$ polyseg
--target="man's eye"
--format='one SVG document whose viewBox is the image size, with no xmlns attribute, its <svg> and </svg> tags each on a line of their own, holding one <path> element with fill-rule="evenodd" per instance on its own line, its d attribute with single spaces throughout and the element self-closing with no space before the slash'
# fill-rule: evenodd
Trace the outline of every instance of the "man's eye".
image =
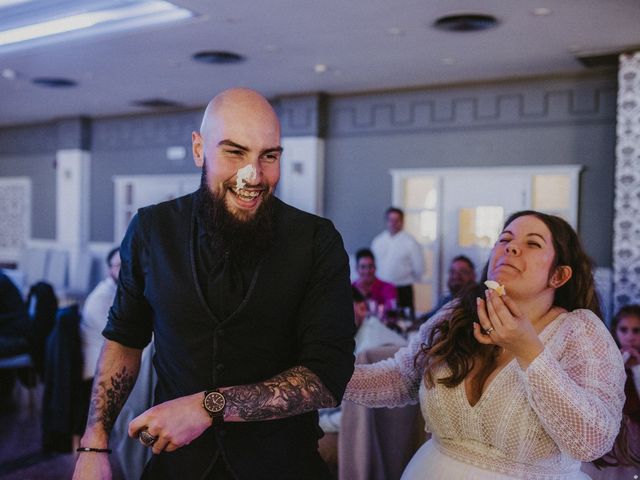
<svg viewBox="0 0 640 480">
<path fill-rule="evenodd" d="M 279 155 L 277 154 L 267 154 L 263 156 L 263 159 L 267 162 L 271 163 L 277 161 L 279 157 Z"/>
<path fill-rule="evenodd" d="M 620 327 L 619 330 L 622 334 L 626 334 L 627 332 L 627 328 L 625 327 Z"/>
<path fill-rule="evenodd" d="M 241 155 L 242 153 L 242 151 L 240 150 L 226 150 L 226 153 L 232 155 Z"/>
</svg>

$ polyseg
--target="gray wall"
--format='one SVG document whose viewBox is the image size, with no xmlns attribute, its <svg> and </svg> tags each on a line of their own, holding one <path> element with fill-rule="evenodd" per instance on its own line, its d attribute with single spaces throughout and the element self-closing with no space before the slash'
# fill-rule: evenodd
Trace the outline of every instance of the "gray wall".
<svg viewBox="0 0 640 480">
<path fill-rule="evenodd" d="M 328 97 L 323 95 L 281 98 L 275 103 L 283 122 L 283 134 L 289 136 L 318 134 L 326 138 L 325 213 L 343 234 L 348 252 L 369 244 L 373 236 L 383 228 L 382 214 L 391 200 L 391 178 L 388 172 L 393 168 L 463 167 L 556 164 L 580 164 L 585 166 L 581 181 L 579 229 L 588 251 L 600 267 L 611 267 L 615 138 L 616 74 L 600 74 L 573 78 L 517 81 L 434 89 Z M 202 110 L 185 112 L 92 120 L 80 119 L 59 121 L 48 125 L 0 129 L 0 176 L 30 175 L 34 182 L 33 237 L 55 239 L 55 172 L 53 165 L 56 149 L 90 146 L 92 158 L 91 170 L 90 241 L 113 241 L 113 175 L 191 173 L 196 172 L 190 153 L 191 131 L 198 129 Z M 171 162 L 166 156 L 166 147 L 180 144 L 188 149 L 186 159 Z"/>
<path fill-rule="evenodd" d="M 56 235 L 55 221 L 56 217 L 56 179 L 55 162 L 58 143 L 57 138 L 57 128 L 55 124 L 38 126 L 29 126 L 18 128 L 0 129 L 0 177 L 26 176 L 32 179 L 32 195 L 31 234 L 33 238 L 55 239 Z"/>
<path fill-rule="evenodd" d="M 349 253 L 369 244 L 373 236 L 383 228 L 383 213 L 391 201 L 391 178 L 388 171 L 394 168 L 461 167 L 560 164 L 580 164 L 585 166 L 581 179 L 579 230 L 589 253 L 599 266 L 611 267 L 615 141 L 616 76 L 575 79 L 517 82 L 460 88 L 332 98 L 329 107 L 330 120 L 326 154 L 325 211 L 342 233 Z"/>
<path fill-rule="evenodd" d="M 90 241 L 113 242 L 114 228 L 114 189 L 113 176 L 117 175 L 198 173 L 191 155 L 191 132 L 199 129 L 202 111 L 134 117 L 125 117 L 97 120 L 92 123 L 92 143 L 90 229 Z M 184 146 L 187 150 L 186 158 L 178 161 L 167 160 L 166 149 L 170 146 Z"/>
</svg>

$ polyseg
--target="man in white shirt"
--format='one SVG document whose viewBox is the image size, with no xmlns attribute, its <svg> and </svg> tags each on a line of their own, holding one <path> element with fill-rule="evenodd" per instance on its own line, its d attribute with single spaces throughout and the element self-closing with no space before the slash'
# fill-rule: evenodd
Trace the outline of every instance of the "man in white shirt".
<svg viewBox="0 0 640 480">
<path fill-rule="evenodd" d="M 403 230 L 404 212 L 398 208 L 390 207 L 385 214 L 387 230 L 374 237 L 371 247 L 376 259 L 377 267 L 377 276 L 381 279 L 395 285 L 397 290 L 398 298 L 397 302 L 399 307 L 410 307 L 413 314 L 414 306 L 413 283 L 419 282 L 424 272 L 425 265 L 421 247 L 411 235 Z"/>
</svg>

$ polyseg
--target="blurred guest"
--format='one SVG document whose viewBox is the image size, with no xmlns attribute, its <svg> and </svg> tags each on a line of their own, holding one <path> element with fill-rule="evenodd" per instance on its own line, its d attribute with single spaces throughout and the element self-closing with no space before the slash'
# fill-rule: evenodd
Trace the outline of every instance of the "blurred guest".
<svg viewBox="0 0 640 480">
<path fill-rule="evenodd" d="M 425 266 L 421 247 L 418 243 L 410 234 L 403 230 L 404 216 L 403 211 L 397 208 L 391 207 L 385 212 L 387 230 L 374 237 L 371 248 L 378 262 L 378 272 L 380 279 L 395 284 L 397 291 L 399 307 L 408 307 L 414 312 L 414 304 L 413 283 L 419 282 L 424 272 Z"/>
<path fill-rule="evenodd" d="M 449 291 L 447 295 L 442 296 L 435 307 L 421 317 L 421 321 L 425 321 L 431 317 L 445 305 L 458 295 L 467 287 L 474 285 L 476 282 L 476 273 L 474 263 L 467 257 L 463 255 L 458 255 L 452 259 L 449 270 L 447 284 Z"/>
<path fill-rule="evenodd" d="M 636 446 L 637 451 L 640 447 L 640 305 L 635 304 L 622 307 L 614 317 L 611 326 L 611 332 L 621 351 L 627 376 L 625 386 L 625 403 L 622 411 L 626 416 L 627 433 L 630 444 Z M 605 457 L 614 468 L 607 467 L 597 471 L 592 464 L 584 464 L 582 470 L 586 472 L 595 480 L 619 480 L 636 478 L 640 470 L 634 466 L 616 465 L 613 458 Z"/>
<path fill-rule="evenodd" d="M 358 279 L 352 285 L 360 291 L 368 303 L 374 303 L 368 306 L 371 313 L 376 313 L 380 316 L 396 307 L 397 295 L 395 286 L 381 280 L 376 277 L 376 265 L 375 258 L 371 250 L 364 248 L 356 251 L 356 264 Z"/>
<path fill-rule="evenodd" d="M 26 306 L 18 289 L 7 275 L 0 273 L 0 359 L 28 352 L 29 347 L 28 340 L 29 323 Z M 13 372 L 0 372 L 0 403 L 4 404 L 9 400 L 15 380 Z"/>
<path fill-rule="evenodd" d="M 28 352 L 28 341 L 29 323 L 27 309 L 26 305 L 18 289 L 8 276 L 4 273 L 0 273 L 0 358 L 8 357 Z"/>
</svg>

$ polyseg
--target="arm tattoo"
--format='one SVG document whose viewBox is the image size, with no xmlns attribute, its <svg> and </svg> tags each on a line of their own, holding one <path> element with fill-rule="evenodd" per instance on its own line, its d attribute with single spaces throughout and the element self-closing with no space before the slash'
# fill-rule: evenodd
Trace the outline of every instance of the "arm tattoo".
<svg viewBox="0 0 640 480">
<path fill-rule="evenodd" d="M 236 416 L 248 421 L 256 421 L 280 418 L 297 415 L 321 408 L 334 406 L 336 402 L 332 395 L 315 374 L 305 367 L 294 367 L 264 382 L 254 384 L 235 386 L 224 391 L 226 402 L 226 413 Z"/>
<path fill-rule="evenodd" d="M 94 383 L 87 424 L 88 428 L 100 422 L 106 433 L 110 432 L 121 409 L 133 387 L 135 382 L 135 377 L 124 365 L 122 369 L 110 378 L 110 382 L 102 379 Z"/>
</svg>

